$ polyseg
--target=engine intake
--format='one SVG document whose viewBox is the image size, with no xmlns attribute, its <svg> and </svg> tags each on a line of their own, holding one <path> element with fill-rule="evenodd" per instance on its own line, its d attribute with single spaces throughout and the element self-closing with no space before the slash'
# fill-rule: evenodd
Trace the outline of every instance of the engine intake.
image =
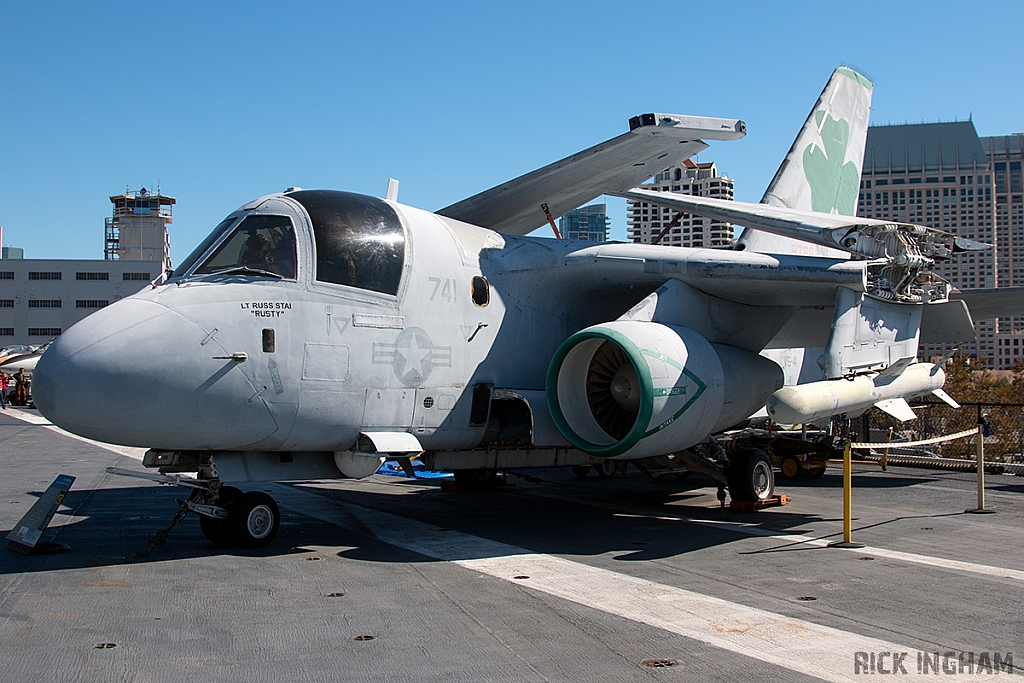
<svg viewBox="0 0 1024 683">
<path fill-rule="evenodd" d="M 587 328 L 567 339 L 554 355 L 547 374 L 546 399 L 555 424 L 570 444 L 592 455 L 602 457 L 637 458 L 672 452 L 693 445 L 709 434 L 734 425 L 763 406 L 768 396 L 783 384 L 783 372 L 776 363 L 740 348 L 712 344 L 689 328 L 650 322 L 618 321 Z"/>
</svg>

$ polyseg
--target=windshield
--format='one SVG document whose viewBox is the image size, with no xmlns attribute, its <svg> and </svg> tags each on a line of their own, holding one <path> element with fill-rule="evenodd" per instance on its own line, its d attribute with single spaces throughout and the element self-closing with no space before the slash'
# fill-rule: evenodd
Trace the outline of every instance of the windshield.
<svg viewBox="0 0 1024 683">
<path fill-rule="evenodd" d="M 237 219 L 238 215 L 231 215 L 220 222 L 214 229 L 185 260 L 172 272 L 172 277 L 179 277 L 184 275 L 226 231 Z"/>
<path fill-rule="evenodd" d="M 296 278 L 296 254 L 294 229 L 290 217 L 274 215 L 248 215 L 235 229 L 232 233 L 202 265 L 195 270 L 195 274 L 210 274 L 236 272 L 240 274 L 269 275 L 290 279 Z"/>
</svg>

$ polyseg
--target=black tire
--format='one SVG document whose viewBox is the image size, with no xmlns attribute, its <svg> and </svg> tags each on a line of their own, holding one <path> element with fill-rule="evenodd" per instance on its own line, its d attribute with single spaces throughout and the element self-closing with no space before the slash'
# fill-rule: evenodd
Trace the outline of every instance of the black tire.
<svg viewBox="0 0 1024 683">
<path fill-rule="evenodd" d="M 587 476 L 590 472 L 592 468 L 590 465 L 575 465 L 571 467 L 571 468 L 574 475 L 578 477 L 583 478 Z"/>
<path fill-rule="evenodd" d="M 604 478 L 612 477 L 618 469 L 618 462 L 610 459 L 604 459 L 593 465 L 593 468 L 597 473 L 599 477 Z"/>
<path fill-rule="evenodd" d="M 201 530 L 205 537 L 212 543 L 219 546 L 232 546 L 232 530 L 230 526 L 230 518 L 225 520 L 199 515 L 199 521 Z M 234 487 L 222 486 L 216 504 L 231 511 L 234 504 L 242 498 L 243 492 Z"/>
<path fill-rule="evenodd" d="M 217 519 L 200 515 L 199 520 L 200 528 L 205 537 L 213 544 L 219 546 L 227 546 L 231 545 L 231 535 L 230 530 L 226 528 L 226 520 Z"/>
<path fill-rule="evenodd" d="M 497 470 L 486 468 L 479 468 L 477 469 L 462 469 L 453 471 L 454 476 L 458 490 L 465 491 L 476 491 L 492 489 L 497 485 Z"/>
<path fill-rule="evenodd" d="M 810 477 L 815 478 L 820 478 L 825 473 L 826 469 L 826 465 L 823 464 L 817 467 L 812 467 L 807 470 Z"/>
<path fill-rule="evenodd" d="M 788 480 L 795 480 L 799 475 L 802 468 L 799 460 L 793 456 L 787 456 L 782 459 L 780 467 L 780 472 L 783 477 Z"/>
<path fill-rule="evenodd" d="M 730 495 L 736 501 L 761 501 L 769 499 L 774 494 L 774 477 L 772 465 L 770 459 L 763 451 L 755 449 L 748 449 L 732 456 L 727 475 Z"/>
<path fill-rule="evenodd" d="M 238 488 L 230 486 L 221 486 L 220 493 L 218 499 L 218 504 L 222 507 L 228 507 L 241 499 L 245 494 Z"/>
<path fill-rule="evenodd" d="M 232 531 L 232 539 L 235 545 L 244 548 L 260 548 L 269 545 L 276 535 L 280 524 L 280 513 L 276 502 L 267 494 L 260 492 L 249 492 L 233 505 L 228 523 Z"/>
</svg>

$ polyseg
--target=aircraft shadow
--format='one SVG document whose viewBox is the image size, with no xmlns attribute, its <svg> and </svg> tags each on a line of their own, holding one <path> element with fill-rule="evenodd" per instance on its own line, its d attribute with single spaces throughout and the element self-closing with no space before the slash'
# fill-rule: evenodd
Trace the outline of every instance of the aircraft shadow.
<svg viewBox="0 0 1024 683">
<path fill-rule="evenodd" d="M 721 522 L 747 524 L 771 533 L 796 533 L 817 536 L 822 523 L 834 524 L 836 517 L 802 513 L 783 507 L 757 513 L 745 513 L 717 508 L 712 481 L 698 474 L 682 480 L 670 476 L 654 482 L 638 471 L 604 480 L 592 475 L 579 480 L 567 468 L 529 473 L 533 480 L 509 478 L 515 485 L 480 492 L 442 491 L 439 480 L 388 479 L 404 495 L 389 495 L 349 485 L 335 488 L 294 483 L 285 485 L 341 504 L 358 506 L 538 553 L 586 556 L 611 555 L 617 562 L 662 559 L 728 545 L 750 535 Z M 146 557 L 129 557 L 146 549 L 148 538 L 167 528 L 178 509 L 175 499 L 183 497 L 184 491 L 158 486 L 134 486 L 91 490 L 71 489 L 55 522 L 73 515 L 72 523 L 51 527 L 42 539 L 69 545 L 72 552 L 52 555 L 24 556 L 8 550 L 0 567 L 0 574 L 227 556 L 254 557 L 315 554 L 317 549 L 344 548 L 336 554 L 347 559 L 376 562 L 432 562 L 436 560 L 377 539 L 372 528 L 344 528 L 283 507 L 281 526 L 275 542 L 263 549 L 233 549 L 213 545 L 202 536 L 196 516 L 190 514 L 172 529 L 165 544 L 152 549 Z M 902 476 L 855 476 L 855 488 L 898 488 L 926 480 Z M 841 488 L 841 476 L 828 474 L 821 478 L 779 482 L 779 488 Z M 272 487 L 252 484 L 241 488 L 273 492 Z M 465 559 L 476 556 L 468 544 Z M 408 533 L 418 533 L 413 523 Z"/>
<path fill-rule="evenodd" d="M 902 488 L 933 481 L 932 477 L 920 477 L 879 471 L 867 474 L 854 471 L 852 478 L 852 484 L 853 488 L 881 489 Z M 794 480 L 785 480 L 776 472 L 776 490 L 783 492 L 790 488 L 843 488 L 843 478 L 841 469 L 835 469 L 834 473 L 830 471 L 818 478 L 801 476 Z"/>
<path fill-rule="evenodd" d="M 5 548 L 9 528 L 0 529 L 0 575 L 217 557 L 227 555 L 242 558 L 293 555 L 312 556 L 316 554 L 309 546 L 339 547 L 366 543 L 365 538 L 339 527 L 283 509 L 281 524 L 276 540 L 268 547 L 260 549 L 241 549 L 216 546 L 203 537 L 196 515 L 191 514 L 175 525 L 164 544 L 151 550 L 147 556 L 130 559 L 131 554 L 145 551 L 149 539 L 169 526 L 178 509 L 175 499 L 184 497 L 183 491 L 161 486 L 133 486 L 122 488 L 86 489 L 70 490 L 42 539 L 70 546 L 70 552 L 47 555 L 24 555 Z M 405 560 L 418 559 L 418 555 L 394 547 L 393 552 L 407 556 Z M 383 556 L 388 554 L 388 547 L 379 550 Z M 73 522 L 63 523 L 69 517 L 77 517 Z M 257 490 L 259 485 L 252 485 L 246 490 Z"/>
<path fill-rule="evenodd" d="M 989 483 L 986 483 L 986 489 L 997 491 L 1012 493 L 1024 493 L 1024 483 L 1018 484 L 999 484 L 993 485 Z"/>
<path fill-rule="evenodd" d="M 722 545 L 747 537 L 737 531 L 696 525 L 679 517 L 767 524 L 767 515 L 718 510 L 708 495 L 710 481 L 696 475 L 685 481 L 653 482 L 638 473 L 626 479 L 576 481 L 567 471 L 556 470 L 563 479 L 543 484 L 522 483 L 485 492 L 447 492 L 418 480 L 413 493 L 397 497 L 348 487 L 338 489 L 290 485 L 344 504 L 356 505 L 540 553 L 589 555 L 615 554 L 615 559 L 639 561 L 676 556 Z M 317 554 L 312 548 L 343 548 L 338 556 L 372 562 L 432 562 L 437 560 L 378 540 L 371 529 L 352 531 L 282 507 L 281 527 L 274 542 L 264 549 L 233 549 L 213 545 L 202 535 L 196 516 L 190 514 L 170 531 L 167 541 L 143 557 L 129 557 L 146 549 L 148 540 L 170 525 L 184 492 L 172 488 L 146 485 L 92 490 L 72 489 L 42 539 L 71 546 L 71 553 L 25 556 L 4 548 L 0 574 L 7 574 L 227 556 L 250 557 Z M 822 519 L 816 516 L 792 513 L 781 508 L 771 512 L 771 528 L 797 528 Z M 259 483 L 242 488 L 259 491 Z M 10 529 L 0 530 L 4 538 Z"/>
<path fill-rule="evenodd" d="M 714 524 L 723 521 L 756 525 L 780 531 L 805 527 L 810 523 L 825 521 L 820 517 L 777 508 L 768 513 L 741 513 L 716 507 L 712 482 L 696 475 L 684 481 L 653 482 L 643 475 L 631 473 L 630 478 L 576 480 L 561 470 L 552 470 L 544 483 L 519 482 L 513 486 L 478 492 L 446 492 L 434 487 L 416 489 L 404 496 L 386 496 L 354 489 L 327 491 L 328 495 L 343 504 L 357 505 L 430 524 L 443 530 L 467 534 L 536 553 L 585 556 L 612 555 L 616 561 L 640 561 L 667 558 L 725 545 L 750 536 L 733 528 Z M 351 559 L 383 562 L 372 545 L 344 550 L 338 555 Z M 480 557 L 478 547 L 466 547 L 466 560 Z"/>
</svg>

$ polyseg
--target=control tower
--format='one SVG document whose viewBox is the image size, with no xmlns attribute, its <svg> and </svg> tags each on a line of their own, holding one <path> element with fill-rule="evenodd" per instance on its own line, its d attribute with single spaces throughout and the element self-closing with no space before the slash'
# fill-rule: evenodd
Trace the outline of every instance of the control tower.
<svg viewBox="0 0 1024 683">
<path fill-rule="evenodd" d="M 144 187 L 137 191 L 127 191 L 123 194 L 109 197 L 114 207 L 112 216 L 105 219 L 105 247 L 104 256 L 106 260 L 154 261 L 160 263 L 163 272 L 171 267 L 169 238 L 167 227 L 172 221 L 172 207 L 176 202 L 175 198 L 158 193 L 152 194 Z"/>
</svg>

